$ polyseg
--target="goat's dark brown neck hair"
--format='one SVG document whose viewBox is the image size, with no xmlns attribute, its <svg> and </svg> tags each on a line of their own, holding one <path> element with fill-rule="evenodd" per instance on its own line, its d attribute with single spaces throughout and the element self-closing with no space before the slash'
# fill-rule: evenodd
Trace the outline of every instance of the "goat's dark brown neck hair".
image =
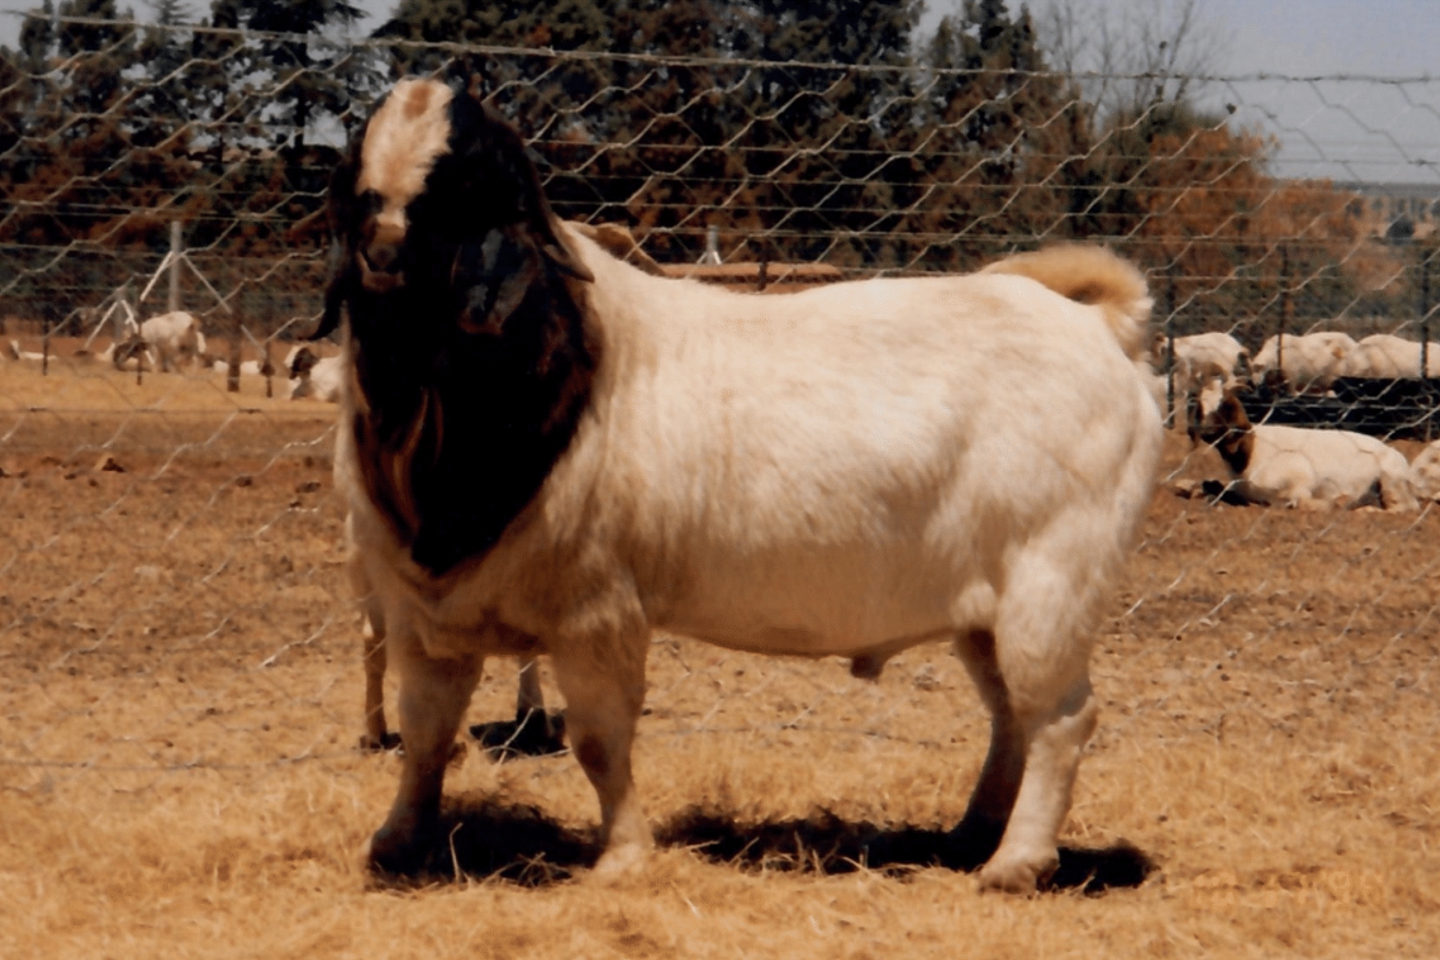
<svg viewBox="0 0 1440 960">
<path fill-rule="evenodd" d="M 319 336 L 338 324 L 341 304 L 348 306 L 358 388 L 363 395 L 351 428 L 365 489 L 417 563 L 436 576 L 488 551 L 535 495 L 573 438 L 588 402 L 599 349 L 586 329 L 584 281 L 591 278 L 560 241 L 534 166 L 517 131 L 472 96 L 457 93 L 449 106 L 449 150 L 435 158 L 423 191 L 406 206 L 407 229 L 393 269 L 404 280 L 379 292 L 364 287 L 357 257 L 376 199 L 354 193 L 360 154 L 359 143 L 331 182 L 331 220 L 338 251 Z"/>
<path fill-rule="evenodd" d="M 1212 416 L 1213 420 L 1205 423 L 1200 432 L 1201 439 L 1213 446 L 1235 476 L 1242 476 L 1248 468 L 1253 454 L 1255 441 L 1252 424 L 1238 398 L 1227 393 Z"/>
</svg>

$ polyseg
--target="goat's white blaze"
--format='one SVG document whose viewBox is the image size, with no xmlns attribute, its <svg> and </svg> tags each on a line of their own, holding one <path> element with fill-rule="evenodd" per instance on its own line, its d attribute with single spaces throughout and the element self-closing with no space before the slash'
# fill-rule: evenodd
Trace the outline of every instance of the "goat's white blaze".
<svg viewBox="0 0 1440 960">
<path fill-rule="evenodd" d="M 360 170 L 356 182 L 356 195 L 371 190 L 382 198 L 382 208 L 375 220 L 376 234 L 394 240 L 403 238 L 406 228 L 405 208 L 423 191 L 426 179 L 436 159 L 449 151 L 451 128 L 448 108 L 454 92 L 446 85 L 432 80 L 409 79 L 400 81 L 371 119 L 362 145 Z"/>
</svg>

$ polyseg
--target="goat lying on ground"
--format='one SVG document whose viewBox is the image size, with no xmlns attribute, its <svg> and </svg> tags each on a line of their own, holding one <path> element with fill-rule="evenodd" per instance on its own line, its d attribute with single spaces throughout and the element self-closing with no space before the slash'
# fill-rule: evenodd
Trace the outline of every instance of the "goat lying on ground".
<svg viewBox="0 0 1440 960">
<path fill-rule="evenodd" d="M 1328 392 L 1337 377 L 1344 375 L 1347 358 L 1357 345 L 1354 339 L 1343 332 L 1323 331 L 1302 335 L 1272 336 L 1265 341 L 1250 363 L 1252 378 L 1255 383 L 1279 377 L 1291 394 Z"/>
<path fill-rule="evenodd" d="M 1419 379 L 1421 375 L 1421 343 L 1389 334 L 1375 334 L 1364 338 L 1346 355 L 1342 370 L 1342 376 L 1386 379 Z M 1427 377 L 1440 376 L 1440 344 L 1432 341 L 1427 345 L 1425 363 Z"/>
<path fill-rule="evenodd" d="M 343 360 L 339 357 L 319 358 L 309 347 L 301 347 L 293 351 L 286 364 L 288 376 L 292 383 L 290 396 L 292 400 L 309 398 L 325 402 L 338 402 L 341 394 L 343 375 Z"/>
<path fill-rule="evenodd" d="M 154 370 L 154 355 L 150 345 L 136 332 L 124 339 L 113 342 L 97 356 L 100 361 L 112 364 L 115 369 L 128 372 Z"/>
<path fill-rule="evenodd" d="M 10 339 L 7 345 L 7 354 L 10 359 L 16 361 L 31 362 L 35 363 L 42 362 L 45 358 L 43 353 L 23 350 L 18 340 Z"/>
<path fill-rule="evenodd" d="M 1415 510 L 1418 506 L 1411 468 L 1402 454 L 1376 438 L 1349 431 L 1251 423 L 1236 394 L 1215 381 L 1201 393 L 1193 435 L 1198 440 L 1214 446 L 1237 480 L 1225 491 L 1228 502 L 1312 508 L 1372 503 L 1388 510 Z"/>
<path fill-rule="evenodd" d="M 1100 249 L 1066 248 L 1016 257 L 971 276 L 865 280 L 770 298 L 655 277 L 621 262 L 552 215 L 518 133 L 476 99 L 430 80 L 403 80 L 377 109 L 331 183 L 329 216 L 339 249 L 318 337 L 332 331 L 348 308 L 347 377 L 336 456 L 337 480 L 353 516 L 358 559 L 386 621 L 388 658 L 401 677 L 400 727 L 407 751 L 396 802 L 369 847 L 372 865 L 387 872 L 420 870 L 435 841 L 446 758 L 486 655 L 547 653 L 565 700 L 571 748 L 599 795 L 604 849 L 596 871 L 617 871 L 641 860 L 652 839 L 631 780 L 631 745 L 643 698 L 648 636 L 656 628 L 762 654 L 847 657 L 856 676 L 875 677 L 891 655 L 923 641 L 952 641 L 992 712 L 992 746 L 957 836 L 984 860 L 982 886 L 1029 891 L 1057 865 L 1057 836 L 1098 707 L 1087 673 L 1092 630 L 1107 606 L 1150 499 L 1161 444 L 1161 420 L 1139 369 L 1150 302 L 1137 270 Z"/>
</svg>

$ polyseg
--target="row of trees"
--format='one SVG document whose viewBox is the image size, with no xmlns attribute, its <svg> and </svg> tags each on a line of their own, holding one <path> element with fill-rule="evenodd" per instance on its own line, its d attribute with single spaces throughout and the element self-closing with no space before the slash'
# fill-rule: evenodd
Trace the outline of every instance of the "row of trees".
<svg viewBox="0 0 1440 960">
<path fill-rule="evenodd" d="M 477 82 L 534 140 L 556 208 L 565 216 L 627 222 L 660 260 L 695 260 L 709 225 L 719 226 L 727 257 L 816 260 L 865 271 L 962 270 L 1006 250 L 1055 239 L 1109 238 L 1150 268 L 1182 331 L 1296 310 L 1315 317 L 1390 308 L 1407 275 L 1402 257 L 1362 236 L 1346 195 L 1323 183 L 1279 184 L 1265 170 L 1274 144 L 1195 107 L 1189 86 L 1164 83 L 1108 105 L 1068 74 L 1053 71 L 1028 12 L 1012 13 L 1004 0 L 969 0 L 931 35 L 919 36 L 920 0 L 515 0 L 402 0 L 369 40 L 352 35 L 360 10 L 343 0 L 213 0 L 208 17 L 191 25 L 178 0 L 156 0 L 156 25 L 142 28 L 107 0 L 50 0 L 25 23 L 18 51 L 0 49 L 0 253 L 0 312 L 58 314 L 90 302 L 164 253 L 168 222 L 178 219 L 222 290 L 263 326 L 315 307 L 324 234 L 322 195 L 339 146 L 394 76 L 422 71 Z"/>
</svg>

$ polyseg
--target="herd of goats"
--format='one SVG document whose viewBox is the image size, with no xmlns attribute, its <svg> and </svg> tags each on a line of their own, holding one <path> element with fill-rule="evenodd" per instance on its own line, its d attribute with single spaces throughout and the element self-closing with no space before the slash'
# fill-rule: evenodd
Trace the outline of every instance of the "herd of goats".
<svg viewBox="0 0 1440 960">
<path fill-rule="evenodd" d="M 72 358 L 76 361 L 109 364 L 122 371 L 201 372 L 229 373 L 230 360 L 210 354 L 198 317 L 184 311 L 172 311 L 132 325 L 128 333 L 94 355 L 83 349 Z M 289 399 L 311 399 L 329 402 L 339 402 L 342 376 L 339 357 L 321 357 L 310 346 L 292 346 L 278 369 L 270 359 L 268 349 L 261 345 L 263 359 L 239 362 L 239 375 L 273 377 L 282 371 L 289 382 Z M 18 341 L 11 338 L 5 351 L 11 361 L 39 363 L 45 358 L 42 353 L 22 349 Z"/>
<path fill-rule="evenodd" d="M 1162 410 L 1170 403 L 1194 443 L 1212 445 L 1230 469 L 1231 478 L 1182 488 L 1234 503 L 1316 508 L 1367 506 L 1409 512 L 1440 497 L 1440 441 L 1425 447 L 1411 461 L 1397 448 L 1373 436 L 1347 430 L 1252 422 L 1244 404 L 1259 386 L 1280 394 L 1326 396 L 1341 378 L 1394 382 L 1440 376 L 1440 343 L 1426 345 L 1391 334 L 1374 334 L 1358 341 L 1341 331 L 1270 337 L 1253 357 L 1233 336 L 1218 331 L 1154 341 L 1154 364 L 1162 370 L 1168 361 L 1173 379 L 1154 374 L 1151 387 Z"/>
</svg>

